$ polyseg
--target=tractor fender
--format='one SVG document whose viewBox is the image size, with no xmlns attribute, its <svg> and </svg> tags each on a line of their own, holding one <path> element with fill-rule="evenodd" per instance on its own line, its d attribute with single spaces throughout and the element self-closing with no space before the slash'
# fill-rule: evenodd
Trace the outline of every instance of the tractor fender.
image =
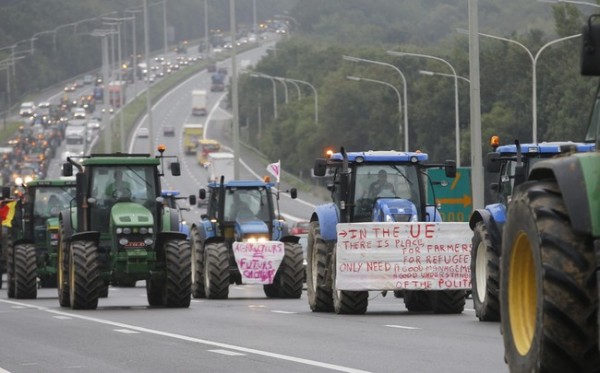
<svg viewBox="0 0 600 373">
<path fill-rule="evenodd" d="M 500 255 L 501 243 L 501 239 L 503 226 L 506 219 L 506 207 L 502 204 L 487 205 L 485 209 L 478 209 L 473 212 L 470 218 L 469 223 L 470 228 L 474 230 L 477 223 L 482 222 L 490 235 L 490 239 L 495 250 Z"/>
<path fill-rule="evenodd" d="M 70 241 L 91 241 L 97 243 L 99 242 L 100 238 L 100 232 L 98 231 L 89 231 L 85 232 L 78 232 L 71 235 Z"/>
<path fill-rule="evenodd" d="M 316 215 L 316 219 L 319 224 L 321 237 L 326 241 L 337 241 L 337 233 L 336 226 L 340 219 L 339 216 L 340 216 L 338 207 L 332 203 L 317 206 L 315 212 L 314 212 L 312 221 L 316 220 L 315 219 L 314 215 Z"/>
<path fill-rule="evenodd" d="M 73 234 L 73 228 L 71 217 L 72 216 L 70 211 L 69 210 L 65 210 L 60 213 L 59 218 L 59 227 L 61 221 L 64 229 L 62 240 L 66 242 L 70 242 Z"/>
<path fill-rule="evenodd" d="M 595 237 L 600 237 L 600 217 L 592 216 L 591 211 L 598 211 L 600 207 L 600 199 L 591 197 L 600 187 L 599 183 L 600 177 L 600 164 L 597 153 L 578 153 L 567 157 L 541 161 L 534 165 L 530 173 L 529 180 L 535 180 L 552 179 L 556 181 L 561 191 L 569 216 L 577 218 L 570 221 L 574 232 L 591 235 Z M 570 191 L 585 191 L 583 192 L 568 192 Z"/>
<path fill-rule="evenodd" d="M 198 223 L 194 223 L 191 228 L 191 229 L 195 229 L 199 232 L 200 239 L 203 243 L 210 239 L 216 235 L 215 229 L 212 223 L 208 220 L 202 220 Z"/>
</svg>

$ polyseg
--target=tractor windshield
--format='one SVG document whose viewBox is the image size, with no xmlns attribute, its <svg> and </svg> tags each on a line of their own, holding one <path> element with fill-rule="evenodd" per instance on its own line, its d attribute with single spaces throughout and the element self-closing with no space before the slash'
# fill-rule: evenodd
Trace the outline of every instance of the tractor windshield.
<svg viewBox="0 0 600 373">
<path fill-rule="evenodd" d="M 60 187 L 56 186 L 50 187 L 52 186 L 36 187 L 35 189 L 34 200 L 32 201 L 34 208 L 34 219 L 46 219 L 57 215 L 61 210 L 69 208 L 71 202 L 75 197 L 75 185 L 70 186 L 64 186 Z"/>
<path fill-rule="evenodd" d="M 224 216 L 226 221 L 233 221 L 237 219 L 248 220 L 254 219 L 258 220 L 267 221 L 271 218 L 269 214 L 271 203 L 268 199 L 270 195 L 264 187 L 259 188 L 232 188 L 227 190 L 225 199 Z"/>
<path fill-rule="evenodd" d="M 355 203 L 355 221 L 370 221 L 373 204 L 376 199 L 381 198 L 396 198 L 411 200 L 416 206 L 420 206 L 419 182 L 417 172 L 417 168 L 413 165 L 402 165 L 364 164 L 356 166 L 355 179 L 354 201 Z"/>
</svg>

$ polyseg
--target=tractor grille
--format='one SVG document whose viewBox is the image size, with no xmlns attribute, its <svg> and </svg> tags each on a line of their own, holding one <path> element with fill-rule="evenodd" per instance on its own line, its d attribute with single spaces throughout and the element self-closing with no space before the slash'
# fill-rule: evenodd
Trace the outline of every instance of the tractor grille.
<svg viewBox="0 0 600 373">
<path fill-rule="evenodd" d="M 410 214 L 392 214 L 392 216 L 395 222 L 410 222 L 412 215 Z"/>
</svg>

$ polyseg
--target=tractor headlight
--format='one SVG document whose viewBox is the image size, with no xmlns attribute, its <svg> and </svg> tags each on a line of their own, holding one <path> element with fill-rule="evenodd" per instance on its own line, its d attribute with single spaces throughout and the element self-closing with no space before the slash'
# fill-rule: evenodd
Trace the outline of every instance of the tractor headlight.
<svg viewBox="0 0 600 373">
<path fill-rule="evenodd" d="M 150 238 L 146 238 L 144 241 L 145 245 L 150 246 L 154 244 L 154 240 Z"/>
<path fill-rule="evenodd" d="M 119 240 L 119 244 L 123 246 L 127 245 L 129 241 L 127 238 L 122 238 L 120 239 Z"/>
<path fill-rule="evenodd" d="M 139 233 L 142 234 L 147 234 L 148 232 L 148 228 L 144 227 L 142 227 L 139 229 Z"/>
<path fill-rule="evenodd" d="M 119 227 L 120 228 L 116 228 L 116 234 L 121 234 L 123 233 L 123 229 Z"/>
<path fill-rule="evenodd" d="M 123 228 L 123 233 L 126 234 L 130 234 L 132 233 L 132 229 L 130 228 Z"/>
<path fill-rule="evenodd" d="M 252 243 L 263 243 L 269 240 L 267 239 L 269 238 L 262 236 L 248 236 L 242 241 Z"/>
</svg>

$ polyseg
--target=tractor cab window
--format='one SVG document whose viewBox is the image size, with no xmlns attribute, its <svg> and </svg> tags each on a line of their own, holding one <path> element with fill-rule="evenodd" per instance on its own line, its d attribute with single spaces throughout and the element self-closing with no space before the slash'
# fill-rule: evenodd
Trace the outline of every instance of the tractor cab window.
<svg viewBox="0 0 600 373">
<path fill-rule="evenodd" d="M 370 221 L 373 205 L 376 200 L 382 198 L 397 198 L 411 200 L 416 206 L 420 206 L 419 195 L 419 184 L 416 166 L 408 165 L 383 165 L 365 164 L 356 167 L 355 178 L 354 202 L 355 206 L 354 214 L 355 216 L 355 221 Z"/>
<path fill-rule="evenodd" d="M 69 208 L 72 201 L 75 197 L 75 186 L 66 186 L 56 187 L 36 187 L 34 196 L 32 201 L 26 201 L 33 204 L 33 212 L 34 234 L 43 240 L 45 235 L 46 227 L 46 219 L 53 217 L 57 217 L 60 211 Z"/>
<path fill-rule="evenodd" d="M 266 193 L 265 188 L 252 189 L 238 188 L 227 190 L 226 197 L 224 215 L 226 221 L 233 221 L 237 219 L 248 220 L 262 218 L 265 214 L 264 212 L 267 207 L 265 203 Z"/>
</svg>

